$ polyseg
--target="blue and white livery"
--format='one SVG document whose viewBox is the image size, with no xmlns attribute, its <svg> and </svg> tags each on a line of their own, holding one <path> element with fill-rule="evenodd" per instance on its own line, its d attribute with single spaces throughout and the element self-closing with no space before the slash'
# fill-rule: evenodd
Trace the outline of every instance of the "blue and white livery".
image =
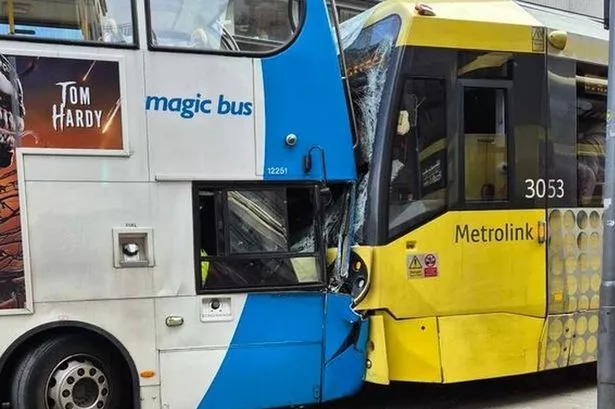
<svg viewBox="0 0 615 409">
<path fill-rule="evenodd" d="M 0 406 L 15 409 L 47 408 L 240 409 L 274 408 L 330 401 L 357 393 L 364 382 L 368 322 L 353 310 L 353 298 L 343 281 L 349 262 L 341 245 L 347 228 L 326 218 L 332 205 L 343 214 L 345 193 L 356 180 L 352 127 L 334 33 L 324 0 L 77 0 L 71 1 L 31 0 L 27 9 L 16 4 L 0 11 L 0 63 L 0 205 L 0 232 Z"/>
</svg>

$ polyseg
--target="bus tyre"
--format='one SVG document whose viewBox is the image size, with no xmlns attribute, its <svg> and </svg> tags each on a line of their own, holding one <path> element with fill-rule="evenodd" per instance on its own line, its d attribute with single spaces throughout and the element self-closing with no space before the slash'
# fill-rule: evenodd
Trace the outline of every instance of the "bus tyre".
<svg viewBox="0 0 615 409">
<path fill-rule="evenodd" d="M 120 357 L 108 348 L 82 335 L 64 335 L 47 340 L 27 353 L 17 366 L 11 387 L 11 409 L 78 409 L 82 408 L 103 409 L 126 409 L 132 405 L 126 399 L 126 390 L 131 384 L 128 374 L 122 373 Z"/>
</svg>

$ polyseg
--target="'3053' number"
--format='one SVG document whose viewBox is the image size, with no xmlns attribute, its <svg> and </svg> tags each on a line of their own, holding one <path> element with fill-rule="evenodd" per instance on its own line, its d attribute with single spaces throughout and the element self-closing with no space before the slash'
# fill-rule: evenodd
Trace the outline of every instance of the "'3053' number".
<svg viewBox="0 0 615 409">
<path fill-rule="evenodd" d="M 532 198 L 542 198 L 546 197 L 551 198 L 563 198 L 565 194 L 564 185 L 564 181 L 561 179 L 525 179 L 526 189 L 525 198 L 531 199 Z"/>
</svg>

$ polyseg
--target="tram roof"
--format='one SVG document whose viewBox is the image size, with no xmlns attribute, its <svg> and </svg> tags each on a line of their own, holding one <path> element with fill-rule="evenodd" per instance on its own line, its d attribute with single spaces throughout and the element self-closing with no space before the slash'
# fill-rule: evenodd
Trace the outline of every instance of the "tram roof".
<svg viewBox="0 0 615 409">
<path fill-rule="evenodd" d="M 407 45 L 510 52 L 542 53 L 607 65 L 608 61 L 608 31 L 604 29 L 601 21 L 587 16 L 514 0 L 427 0 L 421 3 L 433 9 L 434 16 L 420 15 L 415 9 L 416 2 L 407 0 L 386 0 L 368 10 L 364 24 L 368 25 L 393 14 L 400 15 L 402 24 L 397 46 Z M 562 38 L 566 40 L 564 49 L 556 48 L 559 39 L 560 45 Z"/>
</svg>

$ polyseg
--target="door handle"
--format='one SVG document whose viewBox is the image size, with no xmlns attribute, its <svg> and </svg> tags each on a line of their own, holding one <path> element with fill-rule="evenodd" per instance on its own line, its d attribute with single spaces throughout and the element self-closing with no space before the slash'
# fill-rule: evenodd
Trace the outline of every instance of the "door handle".
<svg viewBox="0 0 615 409">
<path fill-rule="evenodd" d="M 546 222 L 541 220 L 542 221 L 538 221 L 537 232 L 537 239 L 540 244 L 544 244 L 546 241 Z"/>
</svg>

